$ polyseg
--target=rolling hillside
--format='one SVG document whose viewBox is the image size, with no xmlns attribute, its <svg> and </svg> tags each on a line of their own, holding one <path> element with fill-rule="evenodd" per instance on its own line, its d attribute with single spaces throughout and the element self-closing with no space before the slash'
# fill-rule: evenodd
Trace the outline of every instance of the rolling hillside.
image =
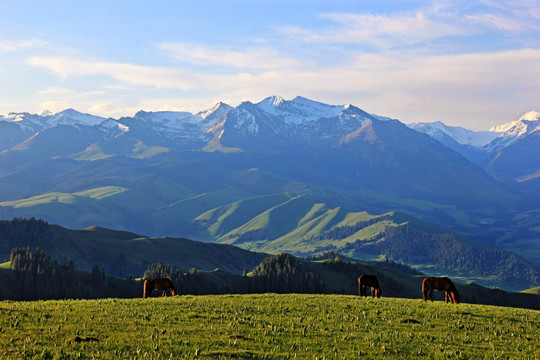
<svg viewBox="0 0 540 360">
<path fill-rule="evenodd" d="M 202 270 L 212 270 L 218 268 L 237 274 L 241 274 L 245 268 L 251 269 L 269 255 L 251 252 L 235 247 L 226 245 L 205 243 L 179 238 L 169 238 L 165 237 L 157 238 L 142 236 L 129 232 L 116 231 L 98 227 L 91 227 L 84 230 L 70 230 L 57 225 L 50 225 L 44 221 L 32 219 L 28 220 L 16 219 L 12 221 L 0 221 L 0 258 L 9 260 L 11 248 L 29 246 L 33 248 L 39 248 L 61 263 L 67 264 L 70 260 L 74 261 L 76 267 L 89 272 L 93 265 L 104 267 L 107 274 L 125 277 L 129 275 L 141 276 L 149 265 L 153 263 L 166 263 L 176 268 L 187 270 L 194 268 Z"/>
<path fill-rule="evenodd" d="M 488 285 L 518 290 L 530 287 L 540 282 L 540 270 L 519 256 L 496 247 L 474 242 L 424 223 L 405 214 L 392 212 L 374 216 L 366 212 L 353 212 L 340 207 L 330 207 L 323 203 L 316 203 L 306 194 L 283 197 L 268 197 L 236 202 L 207 212 L 196 218 L 195 222 L 206 229 L 208 235 L 220 242 L 237 246 L 254 251 L 273 253 L 284 251 L 300 255 L 306 255 L 328 251 L 335 251 L 357 259 L 372 260 L 387 258 L 413 266 L 433 274 L 448 274 Z M 248 209 L 258 209 L 258 211 L 249 213 Z M 256 201 L 257 206 L 250 203 Z"/>
</svg>

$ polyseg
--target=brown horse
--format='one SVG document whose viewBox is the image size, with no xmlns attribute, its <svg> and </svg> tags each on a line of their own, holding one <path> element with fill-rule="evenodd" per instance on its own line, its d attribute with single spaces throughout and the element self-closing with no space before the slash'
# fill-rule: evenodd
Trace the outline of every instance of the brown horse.
<svg viewBox="0 0 540 360">
<path fill-rule="evenodd" d="M 370 275 L 362 274 L 358 279 L 358 286 L 359 296 L 367 296 L 367 290 L 368 286 L 371 290 L 372 297 L 380 298 L 382 294 L 377 277 L 374 275 Z"/>
<path fill-rule="evenodd" d="M 428 277 L 424 279 L 422 284 L 423 300 L 427 302 L 427 298 L 428 290 L 431 301 L 433 301 L 433 290 L 441 291 L 445 291 L 445 303 L 451 302 L 457 304 L 460 302 L 460 295 L 456 287 L 452 281 L 447 277 Z"/>
<path fill-rule="evenodd" d="M 172 297 L 178 294 L 171 279 L 167 277 L 163 278 L 154 278 L 145 280 L 144 283 L 143 298 L 150 297 L 153 290 L 163 290 L 162 296 L 168 296 L 167 291 L 168 289 L 172 289 L 171 290 Z"/>
</svg>

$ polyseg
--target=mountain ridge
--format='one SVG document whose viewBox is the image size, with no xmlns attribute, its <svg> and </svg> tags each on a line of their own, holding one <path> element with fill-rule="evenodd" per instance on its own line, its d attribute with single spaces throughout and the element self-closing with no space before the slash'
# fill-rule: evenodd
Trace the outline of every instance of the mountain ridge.
<svg viewBox="0 0 540 360">
<path fill-rule="evenodd" d="M 266 200 L 260 198 L 290 192 L 291 200 L 283 208 L 295 208 L 306 216 L 304 226 L 318 226 L 312 217 L 322 216 L 329 221 L 331 216 L 312 204 L 292 197 L 308 194 L 337 211 L 367 211 L 378 214 L 399 211 L 452 230 L 468 239 L 514 251 L 537 264 L 540 259 L 536 250 L 540 217 L 535 163 L 525 164 L 515 171 L 509 167 L 515 154 L 535 153 L 536 141 L 518 151 L 509 152 L 524 139 L 533 139 L 534 131 L 513 144 L 476 162 L 428 135 L 414 130 L 399 121 L 367 113 L 354 105 L 328 105 L 300 97 L 288 101 L 276 96 L 257 103 L 247 101 L 235 107 L 220 103 L 208 110 L 196 113 L 178 112 L 139 112 L 134 116 L 117 119 L 95 119 L 69 111 L 62 114 L 26 115 L 13 115 L 10 121 L 0 119 L 0 128 L 7 130 L 0 136 L 7 141 L 0 151 L 0 218 L 36 216 L 60 225 L 78 228 L 94 225 L 158 236 L 192 237 L 212 241 L 243 225 L 252 233 L 235 232 L 243 242 L 262 236 L 253 223 L 272 222 L 275 210 L 257 218 L 248 208 L 236 219 L 225 217 L 241 200 L 258 210 Z M 213 223 L 206 228 L 196 221 L 200 216 L 225 220 L 228 232 Z M 47 127 L 26 135 L 22 129 L 40 125 Z M 271 232 L 271 242 L 283 236 L 275 227 Z M 291 215 L 280 218 L 284 224 L 291 221 Z M 396 250 L 379 248 L 379 253 Z"/>
</svg>

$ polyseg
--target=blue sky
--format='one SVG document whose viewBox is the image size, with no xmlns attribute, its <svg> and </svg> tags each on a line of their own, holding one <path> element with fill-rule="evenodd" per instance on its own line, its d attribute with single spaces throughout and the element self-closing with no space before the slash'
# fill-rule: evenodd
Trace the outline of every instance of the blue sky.
<svg viewBox="0 0 540 360">
<path fill-rule="evenodd" d="M 292 0 L 184 1 L 91 0 L 46 1 L 0 0 L 0 115 L 15 112 L 39 113 L 46 109 L 55 112 L 68 108 L 115 118 L 142 110 L 183 110 L 195 112 L 208 109 L 220 100 L 234 106 L 245 100 L 256 102 L 275 94 L 290 100 L 298 95 L 330 104 L 353 104 L 368 112 L 399 119 L 404 122 L 437 121 L 481 131 L 513 119 L 523 112 L 540 109 L 540 1 L 383 1 L 296 1 Z"/>
</svg>

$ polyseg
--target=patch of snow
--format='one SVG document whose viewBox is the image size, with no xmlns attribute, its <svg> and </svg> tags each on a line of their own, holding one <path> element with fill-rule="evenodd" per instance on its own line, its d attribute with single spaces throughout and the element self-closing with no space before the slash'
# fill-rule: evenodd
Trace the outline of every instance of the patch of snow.
<svg viewBox="0 0 540 360">
<path fill-rule="evenodd" d="M 93 126 L 101 123 L 106 119 L 101 117 L 93 115 L 81 113 L 73 109 L 66 109 L 56 114 L 43 116 L 46 120 L 49 125 L 53 126 L 58 124 L 73 125 L 80 125 Z"/>
<path fill-rule="evenodd" d="M 108 119 L 99 124 L 100 131 L 101 130 L 107 133 L 115 133 L 115 136 L 118 136 L 124 133 L 129 131 L 130 129 L 129 127 L 113 119 Z"/>
<path fill-rule="evenodd" d="M 448 126 L 438 120 L 437 122 L 427 123 L 415 123 L 406 125 L 410 128 L 420 132 L 425 133 L 439 140 L 441 139 L 440 133 L 443 133 L 449 136 L 457 142 L 461 144 L 474 146 L 477 147 L 481 147 L 489 143 L 501 134 L 499 134 L 493 131 L 474 131 L 459 127 Z"/>
<path fill-rule="evenodd" d="M 317 120 L 321 118 L 332 117 L 338 116 L 346 107 L 342 105 L 329 105 L 317 102 L 301 97 L 297 97 L 290 101 L 285 100 L 281 97 L 277 96 L 272 96 L 256 104 L 259 108 L 267 113 L 278 117 L 286 123 L 290 125 L 297 125 L 306 122 Z"/>
</svg>

